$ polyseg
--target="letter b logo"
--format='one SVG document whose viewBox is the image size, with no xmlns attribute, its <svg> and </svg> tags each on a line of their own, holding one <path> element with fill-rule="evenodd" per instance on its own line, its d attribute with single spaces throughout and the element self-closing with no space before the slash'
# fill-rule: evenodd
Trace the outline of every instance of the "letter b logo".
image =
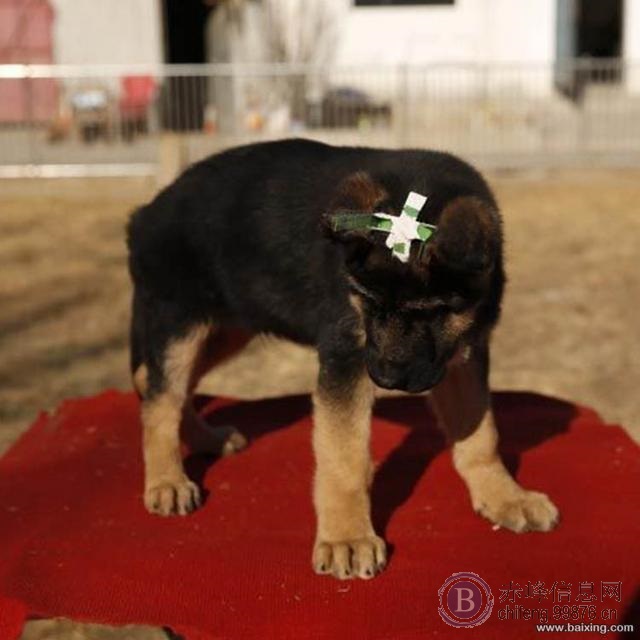
<svg viewBox="0 0 640 640">
<path fill-rule="evenodd" d="M 457 604 L 456 613 L 466 613 L 472 611 L 474 608 L 474 592 L 471 588 L 461 587 L 456 587 L 454 588 L 457 593 Z"/>
<path fill-rule="evenodd" d="M 488 584 L 473 572 L 461 572 L 453 574 L 443 585 L 438 592 L 440 606 L 438 610 L 444 622 L 453 627 L 474 627 L 484 622 L 490 616 L 494 603 L 494 599 Z"/>
</svg>

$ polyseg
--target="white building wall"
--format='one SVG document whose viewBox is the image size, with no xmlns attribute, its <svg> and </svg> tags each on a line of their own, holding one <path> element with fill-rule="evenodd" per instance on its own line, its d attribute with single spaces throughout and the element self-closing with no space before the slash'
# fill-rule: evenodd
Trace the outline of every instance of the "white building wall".
<svg viewBox="0 0 640 640">
<path fill-rule="evenodd" d="M 112 64 L 159 63 L 163 62 L 162 26 L 159 0 L 50 0 L 55 11 L 54 34 L 54 62 L 62 64 Z"/>
<path fill-rule="evenodd" d="M 556 0 L 456 0 L 453 5 L 434 5 L 395 7 L 351 7 L 344 22 L 337 48 L 336 61 L 346 66 L 371 65 L 390 68 L 410 67 L 406 83 L 411 91 L 440 97 L 485 96 L 496 92 L 545 96 L 552 92 L 556 25 Z M 397 83 L 388 83 L 381 88 L 372 77 L 370 82 L 351 82 L 382 98 L 383 89 L 392 92 L 397 91 Z M 487 75 L 477 66 L 485 63 L 506 66 L 504 70 L 493 70 Z M 459 69 L 451 69 L 451 65 L 459 65 Z M 439 63 L 448 66 L 439 69 Z"/>
<path fill-rule="evenodd" d="M 640 0 L 625 0 L 624 5 L 623 48 L 623 59 L 629 64 L 626 79 L 626 84 L 630 92 L 636 93 L 640 93 Z"/>
<path fill-rule="evenodd" d="M 456 0 L 455 5 L 390 7 L 352 7 L 346 17 L 338 47 L 337 60 L 345 64 L 425 64 L 437 62 L 496 62 L 547 63 L 553 61 L 555 46 L 555 0 Z"/>
<path fill-rule="evenodd" d="M 556 17 L 556 0 L 520 0 L 516 2 L 512 0 L 481 0 L 480 4 L 485 6 L 484 36 L 480 35 L 481 42 L 478 47 L 482 56 L 488 61 L 508 63 L 512 62 L 530 64 L 546 64 L 552 62 L 555 57 Z"/>
</svg>

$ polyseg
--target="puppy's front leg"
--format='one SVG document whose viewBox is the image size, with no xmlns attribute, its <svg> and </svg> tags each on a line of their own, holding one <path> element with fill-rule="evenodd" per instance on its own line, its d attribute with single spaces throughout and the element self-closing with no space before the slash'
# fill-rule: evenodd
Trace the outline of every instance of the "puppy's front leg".
<svg viewBox="0 0 640 640">
<path fill-rule="evenodd" d="M 453 460 L 456 468 L 468 487 L 473 507 L 479 513 L 496 524 L 517 532 L 532 531 L 550 531 L 556 524 L 559 516 L 557 508 L 545 494 L 524 489 L 514 480 L 505 467 L 498 453 L 498 435 L 491 408 L 487 381 L 488 373 L 488 353 L 485 349 L 468 362 L 450 366 L 446 377 L 431 393 L 431 399 L 440 424 L 453 444 Z"/>
<path fill-rule="evenodd" d="M 343 362 L 338 373 L 331 364 L 323 363 L 321 355 L 321 369 L 318 386 L 314 396 L 314 421 L 313 444 L 316 461 L 316 471 L 314 485 L 314 500 L 317 516 L 317 534 L 313 555 L 313 565 L 316 573 L 329 573 L 340 579 L 355 577 L 370 578 L 383 569 L 386 562 L 385 542 L 373 531 L 370 515 L 369 487 L 372 476 L 372 468 L 369 445 L 373 386 L 362 364 L 358 363 L 345 375 Z"/>
</svg>

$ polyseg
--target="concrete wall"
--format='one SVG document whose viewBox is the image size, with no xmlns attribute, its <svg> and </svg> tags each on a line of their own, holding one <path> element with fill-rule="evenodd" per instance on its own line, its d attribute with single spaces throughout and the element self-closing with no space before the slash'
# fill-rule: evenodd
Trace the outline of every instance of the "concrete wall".
<svg viewBox="0 0 640 640">
<path fill-rule="evenodd" d="M 50 0 L 55 11 L 54 32 L 54 62 L 62 64 L 98 64 L 159 63 L 163 62 L 162 26 L 159 0 Z"/>
</svg>

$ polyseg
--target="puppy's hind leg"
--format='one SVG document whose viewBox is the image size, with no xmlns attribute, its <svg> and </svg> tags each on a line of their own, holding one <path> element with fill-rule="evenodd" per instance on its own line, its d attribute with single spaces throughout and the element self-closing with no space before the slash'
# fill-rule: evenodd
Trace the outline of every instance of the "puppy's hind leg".
<svg viewBox="0 0 640 640">
<path fill-rule="evenodd" d="M 145 336 L 142 361 L 133 372 L 133 382 L 141 398 L 141 418 L 143 426 L 143 447 L 145 470 L 144 504 L 150 512 L 165 516 L 174 514 L 185 515 L 199 506 L 200 499 L 199 488 L 185 475 L 180 449 L 180 427 L 185 409 L 188 405 L 195 381 L 195 374 L 200 353 L 211 330 L 209 326 L 198 324 L 182 329 L 171 337 L 169 332 L 156 326 L 149 326 Z M 134 345 L 132 335 L 132 350 Z"/>
<path fill-rule="evenodd" d="M 185 404 L 181 433 L 181 438 L 188 446 L 191 453 L 224 456 L 233 454 L 247 447 L 247 439 L 235 427 L 227 426 L 211 427 L 195 410 L 191 402 Z M 216 365 L 238 352 L 248 343 L 252 336 L 248 334 L 226 328 L 219 327 L 210 332 L 201 349 L 194 371 L 194 385 L 207 372 Z"/>
<path fill-rule="evenodd" d="M 233 426 L 211 427 L 195 410 L 189 402 L 184 410 L 181 432 L 181 438 L 188 446 L 191 453 L 210 455 L 220 457 L 234 454 L 244 449 L 247 445 L 247 438 Z"/>
<path fill-rule="evenodd" d="M 162 515 L 185 514 L 197 508 L 200 500 L 198 487 L 188 479 L 184 471 L 180 450 L 180 440 L 184 441 L 192 453 L 203 453 L 218 456 L 228 455 L 243 449 L 247 443 L 245 437 L 233 427 L 212 428 L 195 412 L 191 400 L 192 392 L 201 376 L 216 362 L 242 347 L 247 340 L 228 340 L 224 331 L 207 324 L 192 324 L 182 328 L 176 335 L 166 327 L 159 326 L 157 319 L 162 313 L 150 314 L 134 303 L 134 314 L 131 336 L 131 361 L 134 386 L 141 400 L 141 416 L 144 436 L 143 441 L 145 468 L 145 505 L 150 512 Z"/>
</svg>

